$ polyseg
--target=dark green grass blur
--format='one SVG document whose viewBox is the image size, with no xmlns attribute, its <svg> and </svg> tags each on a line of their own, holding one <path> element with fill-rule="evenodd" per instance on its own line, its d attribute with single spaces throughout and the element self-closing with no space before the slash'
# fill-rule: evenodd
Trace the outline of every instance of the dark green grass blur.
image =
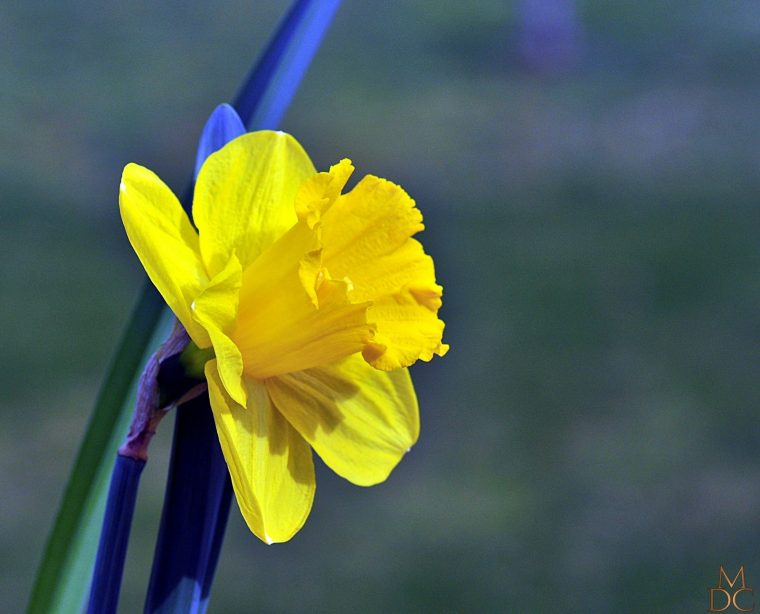
<svg viewBox="0 0 760 614">
<path fill-rule="evenodd" d="M 447 358 L 413 368 L 422 410 L 422 439 L 385 484 L 368 490 L 351 486 L 320 465 L 314 512 L 290 544 L 268 547 L 249 534 L 234 507 L 211 601 L 211 612 L 271 611 L 704 612 L 720 566 L 745 566 L 749 585 L 760 585 L 760 240 L 760 4 L 747 1 L 646 3 L 579 2 L 580 56 L 575 66 L 536 71 L 520 56 L 518 4 L 498 0 L 382 3 L 346 0 L 283 125 L 299 139 L 321 169 L 348 155 L 358 170 L 399 181 L 416 199 L 427 220 L 423 243 L 436 260 L 451 351 Z M 190 174 L 199 130 L 214 105 L 230 98 L 288 3 L 284 2 L 157 3 L 153 6 L 72 2 L 8 4 L 0 12 L 0 245 L 1 406 L 4 427 L 0 432 L 0 612 L 21 611 L 102 376 L 144 275 L 117 218 L 117 186 L 124 163 L 143 163 L 179 190 Z M 144 474 L 122 597 L 123 613 L 141 611 L 166 477 L 171 424 L 163 424 Z"/>
</svg>

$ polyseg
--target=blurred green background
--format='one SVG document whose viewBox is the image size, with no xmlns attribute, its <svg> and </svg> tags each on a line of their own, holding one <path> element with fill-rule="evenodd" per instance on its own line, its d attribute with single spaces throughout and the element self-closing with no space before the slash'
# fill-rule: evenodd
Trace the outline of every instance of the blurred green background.
<svg viewBox="0 0 760 614">
<path fill-rule="evenodd" d="M 676 0 L 666 3 L 547 0 L 454 2 L 346 0 L 284 123 L 312 155 L 319 169 L 350 155 L 360 172 L 392 178 L 413 194 L 426 217 L 425 243 L 444 287 L 449 356 L 413 369 L 422 408 L 422 439 L 385 484 L 367 490 L 349 485 L 319 464 L 317 498 L 306 528 L 289 544 L 267 547 L 250 535 L 234 507 L 212 597 L 210 612 L 704 612 L 720 566 L 745 566 L 749 585 L 760 586 L 760 385 L 760 3 L 748 0 Z M 6 3 L 0 8 L 0 289 L 0 380 L 3 427 L 0 431 L 0 612 L 21 612 L 104 370 L 144 276 L 117 217 L 117 187 L 122 167 L 131 160 L 149 166 L 178 191 L 188 178 L 200 129 L 215 104 L 230 98 L 289 3 L 217 2 L 105 3 L 70 1 Z M 172 428 L 162 425 L 144 474 L 126 573 L 121 612 L 141 611 L 158 524 Z"/>
</svg>

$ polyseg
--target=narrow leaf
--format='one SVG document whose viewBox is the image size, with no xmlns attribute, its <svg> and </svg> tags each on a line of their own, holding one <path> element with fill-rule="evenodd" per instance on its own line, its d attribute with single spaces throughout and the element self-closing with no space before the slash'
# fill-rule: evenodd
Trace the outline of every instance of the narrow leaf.
<svg viewBox="0 0 760 614">
<path fill-rule="evenodd" d="M 32 614 L 79 612 L 85 601 L 98 543 L 98 533 L 105 508 L 108 480 L 114 461 L 113 454 L 127 430 L 136 383 L 143 364 L 168 334 L 173 319 L 147 278 L 138 301 L 119 344 L 97 400 L 41 561 L 27 611 Z M 242 87 L 235 104 L 244 123 L 251 129 L 272 128 L 277 126 L 296 90 L 339 4 L 339 0 L 298 0 L 289 12 L 272 41 Z M 183 203 L 189 211 L 192 192 L 192 182 L 184 193 Z M 161 313 L 166 315 L 159 336 L 155 334 Z M 275 96 L 270 90 L 282 88 Z"/>
<path fill-rule="evenodd" d="M 65 491 L 60 509 L 46 547 L 27 610 L 33 614 L 46 612 L 67 613 L 81 610 L 89 587 L 110 475 L 115 459 L 115 452 L 126 432 L 130 419 L 136 384 L 136 375 L 171 327 L 171 318 L 166 317 L 158 335 L 154 333 L 165 304 L 152 286 L 147 283 L 143 288 L 102 387 Z"/>
<path fill-rule="evenodd" d="M 234 105 L 245 125 L 251 130 L 274 129 L 278 127 L 340 4 L 340 0 L 297 0 L 285 18 L 236 98 Z"/>
</svg>

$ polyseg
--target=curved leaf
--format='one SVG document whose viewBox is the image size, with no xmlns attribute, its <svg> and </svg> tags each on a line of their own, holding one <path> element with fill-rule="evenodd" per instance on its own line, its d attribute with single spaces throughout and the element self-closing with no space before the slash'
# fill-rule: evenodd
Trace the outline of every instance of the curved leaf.
<svg viewBox="0 0 760 614">
<path fill-rule="evenodd" d="M 152 285 L 146 280 L 132 315 L 119 344 L 95 405 L 90 422 L 62 499 L 58 514 L 46 546 L 31 595 L 28 610 L 31 614 L 54 612 L 67 613 L 80 611 L 85 601 L 98 544 L 98 535 L 104 510 L 109 480 L 115 458 L 114 454 L 127 430 L 131 414 L 133 393 L 142 365 L 168 334 L 172 319 Z M 240 91 L 235 105 L 246 125 L 253 129 L 276 126 L 287 108 L 339 4 L 339 0 L 299 0 L 294 5 Z M 154 335 L 163 312 L 166 324 Z M 184 194 L 192 195 L 192 183 Z M 189 209 L 189 197 L 182 201 Z"/>
</svg>

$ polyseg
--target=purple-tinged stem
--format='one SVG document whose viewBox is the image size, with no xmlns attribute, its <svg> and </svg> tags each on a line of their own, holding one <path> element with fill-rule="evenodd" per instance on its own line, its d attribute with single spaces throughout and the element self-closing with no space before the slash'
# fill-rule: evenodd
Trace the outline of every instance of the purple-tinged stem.
<svg viewBox="0 0 760 614">
<path fill-rule="evenodd" d="M 140 477 L 148 457 L 148 447 L 158 424 L 170 408 L 194 398 L 206 391 L 205 381 L 183 392 L 179 399 L 163 399 L 159 382 L 159 373 L 163 361 L 180 353 L 189 344 L 189 338 L 182 325 L 176 324 L 170 337 L 149 360 L 140 379 L 134 414 L 126 440 L 119 449 L 112 474 L 88 602 L 88 614 L 109 614 L 116 612 L 132 520 Z"/>
<path fill-rule="evenodd" d="M 156 430 L 157 426 L 172 406 L 181 403 L 183 399 L 168 404 L 162 403 L 158 379 L 161 362 L 166 359 L 183 351 L 188 344 L 190 340 L 185 329 L 177 322 L 169 338 L 149 360 L 140 378 L 134 415 L 125 441 L 119 449 L 118 455 L 144 461 L 148 458 L 147 452 L 149 444 Z"/>
</svg>

